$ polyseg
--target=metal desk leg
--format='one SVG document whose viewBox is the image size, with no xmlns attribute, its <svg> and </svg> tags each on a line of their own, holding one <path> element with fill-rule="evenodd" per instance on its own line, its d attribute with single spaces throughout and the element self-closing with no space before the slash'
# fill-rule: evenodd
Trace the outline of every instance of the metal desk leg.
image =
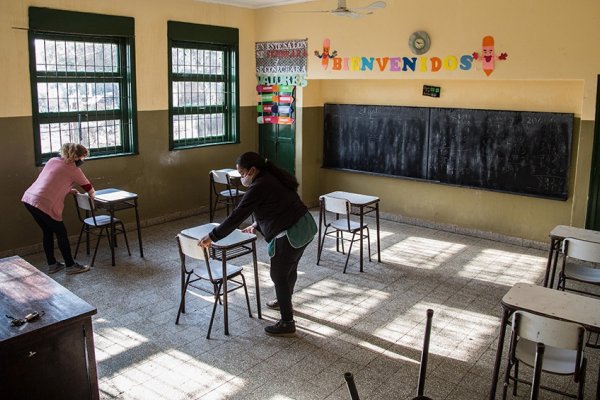
<svg viewBox="0 0 600 400">
<path fill-rule="evenodd" d="M 377 202 L 375 206 L 376 208 L 376 218 L 377 238 L 377 248 L 378 258 L 378 262 L 381 263 L 380 243 L 380 229 L 379 210 L 379 202 Z"/>
<path fill-rule="evenodd" d="M 111 250 L 111 254 L 112 266 L 115 266 L 115 249 L 114 249 L 116 242 L 115 228 L 114 221 L 114 205 L 110 204 L 110 226 L 111 232 L 106 236 L 109 236 L 109 245 Z"/>
<path fill-rule="evenodd" d="M 554 284 L 555 275 L 558 262 L 558 259 L 560 251 L 559 251 L 562 240 L 557 239 L 555 244 L 556 246 L 554 253 L 554 257 L 552 261 L 550 281 L 548 282 L 548 286 L 549 288 L 553 288 Z"/>
<path fill-rule="evenodd" d="M 364 210 L 363 206 L 359 206 L 360 212 L 360 225 L 361 229 L 360 234 L 360 272 L 363 272 L 363 244 L 364 238 L 362 229 L 364 216 L 363 215 Z"/>
<path fill-rule="evenodd" d="M 209 175 L 209 222 L 213 222 L 214 213 L 213 206 L 213 202 L 212 177 L 212 173 L 209 173 L 210 177 Z"/>
<path fill-rule="evenodd" d="M 224 323 L 224 334 L 229 336 L 228 323 L 228 297 L 227 278 L 226 255 L 226 251 L 222 249 L 222 268 L 223 282 L 222 286 L 223 290 L 223 301 Z"/>
<path fill-rule="evenodd" d="M 321 240 L 322 230 L 323 210 L 323 205 L 321 199 L 319 202 L 319 216 L 318 235 L 318 251 L 317 255 L 321 253 Z"/>
<path fill-rule="evenodd" d="M 497 383 L 498 383 L 499 373 L 501 362 L 505 337 L 505 333 L 508 319 L 510 312 L 507 308 L 503 308 L 503 312 L 500 329 L 500 332 L 498 340 L 497 350 L 493 372 L 492 383 L 490 390 L 489 400 L 493 400 L 495 399 Z"/>
<path fill-rule="evenodd" d="M 550 274 L 550 270 L 552 265 L 552 259 L 553 259 L 555 243 L 556 239 L 552 238 L 551 239 L 550 248 L 549 252 L 548 257 L 545 274 L 544 277 L 543 285 L 544 287 L 548 287 L 548 282 Z"/>
<path fill-rule="evenodd" d="M 140 253 L 140 257 L 144 258 L 143 252 L 142 239 L 141 232 L 139 215 L 138 210 L 138 206 L 137 199 L 138 198 L 134 199 L 134 203 L 136 222 L 137 230 L 139 246 Z"/>
<path fill-rule="evenodd" d="M 260 293 L 259 284 L 258 268 L 257 259 L 256 246 L 255 242 L 252 242 L 252 251 L 254 271 L 255 283 L 256 292 L 257 306 L 258 318 L 262 320 L 261 307 Z"/>
</svg>

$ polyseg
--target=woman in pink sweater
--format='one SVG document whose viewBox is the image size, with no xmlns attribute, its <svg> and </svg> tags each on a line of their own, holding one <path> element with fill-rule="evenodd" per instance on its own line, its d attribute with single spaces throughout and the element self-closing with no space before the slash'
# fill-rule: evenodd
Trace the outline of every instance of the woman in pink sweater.
<svg viewBox="0 0 600 400">
<path fill-rule="evenodd" d="M 79 185 L 93 198 L 95 193 L 91 184 L 79 167 L 83 162 L 84 158 L 89 154 L 87 148 L 80 144 L 64 143 L 60 151 L 60 157 L 52 158 L 47 162 L 37 179 L 27 190 L 22 197 L 22 201 L 37 223 L 41 227 L 43 234 L 43 246 L 48 264 L 48 273 L 52 274 L 61 270 L 66 266 L 68 275 L 89 271 L 89 266 L 79 264 L 73 259 L 65 224 L 62 219 L 65 197 L 74 190 L 73 185 Z M 57 261 L 54 255 L 54 235 L 56 235 L 59 249 L 63 257 L 64 263 Z"/>
</svg>

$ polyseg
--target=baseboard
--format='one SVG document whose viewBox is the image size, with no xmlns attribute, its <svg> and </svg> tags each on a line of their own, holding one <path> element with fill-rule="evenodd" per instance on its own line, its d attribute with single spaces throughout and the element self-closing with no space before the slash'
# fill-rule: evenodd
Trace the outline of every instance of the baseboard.
<svg viewBox="0 0 600 400">
<path fill-rule="evenodd" d="M 498 233 L 463 227 L 455 225 L 442 223 L 437 223 L 426 220 L 388 213 L 380 212 L 380 219 L 395 222 L 422 227 L 469 236 L 496 241 L 504 243 L 511 244 L 523 247 L 532 248 L 543 250 L 548 250 L 549 243 L 542 242 L 516 237 L 506 235 Z M 319 201 L 314 201 L 307 204 L 313 209 L 319 207 Z"/>
</svg>

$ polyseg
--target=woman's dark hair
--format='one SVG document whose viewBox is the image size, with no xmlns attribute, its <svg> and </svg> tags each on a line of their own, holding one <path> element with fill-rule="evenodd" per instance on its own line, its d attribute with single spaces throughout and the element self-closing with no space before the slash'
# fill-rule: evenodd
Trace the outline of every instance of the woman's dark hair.
<svg viewBox="0 0 600 400">
<path fill-rule="evenodd" d="M 299 184 L 296 178 L 291 174 L 275 165 L 273 162 L 255 152 L 246 152 L 239 156 L 236 162 L 237 165 L 245 169 L 249 169 L 253 167 L 261 171 L 268 171 L 278 179 L 284 186 L 293 191 L 297 191 Z"/>
</svg>

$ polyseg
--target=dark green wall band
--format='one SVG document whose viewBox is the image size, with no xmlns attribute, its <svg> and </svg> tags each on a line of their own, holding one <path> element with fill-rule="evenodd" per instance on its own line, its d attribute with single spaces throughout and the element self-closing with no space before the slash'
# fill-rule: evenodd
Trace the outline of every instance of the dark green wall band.
<svg viewBox="0 0 600 400">
<path fill-rule="evenodd" d="M 180 22 L 174 21 L 168 21 L 168 38 L 174 40 L 187 41 L 222 44 L 233 45 L 237 46 L 239 42 L 239 29 L 235 28 L 215 26 Z"/>
<path fill-rule="evenodd" d="M 118 36 L 134 36 L 134 18 L 129 17 L 59 10 L 47 8 L 29 7 L 29 26 L 30 30 L 57 33 L 71 33 L 76 32 L 80 34 Z"/>
</svg>

